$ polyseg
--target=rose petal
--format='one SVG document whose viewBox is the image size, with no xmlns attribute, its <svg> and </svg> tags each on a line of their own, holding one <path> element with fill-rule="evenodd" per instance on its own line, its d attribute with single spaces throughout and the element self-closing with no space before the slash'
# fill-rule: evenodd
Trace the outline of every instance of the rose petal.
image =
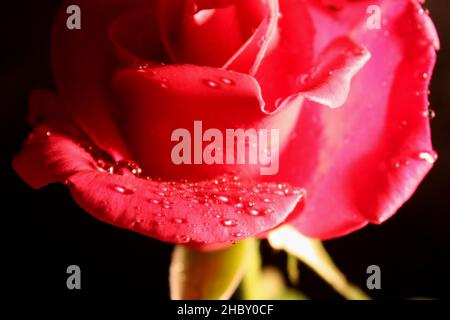
<svg viewBox="0 0 450 320">
<path fill-rule="evenodd" d="M 167 62 L 167 58 L 163 44 L 160 38 L 159 29 L 157 23 L 148 23 L 155 19 L 155 12 L 141 9 L 127 12 L 112 22 L 108 30 L 111 41 L 115 47 L 118 60 L 123 67 L 136 66 L 147 63 Z"/>
<path fill-rule="evenodd" d="M 316 65 L 308 74 L 297 87 L 297 92 L 285 99 L 280 98 L 275 102 L 275 106 L 268 106 L 266 107 L 278 108 L 284 104 L 297 103 L 305 99 L 333 109 L 342 106 L 345 102 L 349 94 L 351 81 L 356 74 L 360 71 L 370 58 L 369 52 L 346 37 L 342 37 L 335 40 L 318 56 Z"/>
<path fill-rule="evenodd" d="M 130 229 L 159 240 L 177 243 L 188 243 L 197 246 L 237 241 L 260 233 L 282 223 L 304 195 L 302 190 L 293 188 L 285 184 L 260 184 L 250 181 L 241 180 L 236 176 L 224 176 L 194 183 L 162 182 L 149 180 L 131 175 L 110 174 L 98 166 L 98 158 L 93 156 L 93 147 L 87 149 L 82 146 L 89 142 L 71 123 L 49 123 L 35 129 L 21 152 L 14 161 L 14 167 L 23 179 L 36 188 L 55 181 L 65 182 L 70 188 L 74 198 L 80 206 L 101 220 L 123 228 Z"/>
<path fill-rule="evenodd" d="M 186 63 L 199 65 L 220 67 L 239 49 L 252 34 L 252 30 L 256 29 L 262 18 L 263 1 L 258 0 L 224 1 L 206 1 L 162 0 L 160 4 L 158 17 L 163 41 L 174 63 Z"/>
<path fill-rule="evenodd" d="M 291 163 L 301 155 L 318 153 L 314 175 L 307 181 L 286 180 L 294 184 L 303 182 L 309 193 L 308 203 L 304 211 L 295 224 L 300 231 L 312 237 L 329 238 L 344 235 L 369 223 L 380 223 L 389 218 L 408 199 L 431 168 L 436 156 L 431 145 L 429 124 L 427 91 L 436 56 L 434 49 L 437 42 L 429 20 L 416 1 L 375 1 L 381 6 L 384 22 L 382 30 L 367 30 L 365 17 L 356 17 L 354 13 L 366 9 L 366 1 L 350 2 L 339 12 L 314 11 L 313 21 L 324 28 L 317 28 L 318 46 L 324 46 L 330 35 L 353 34 L 355 41 L 364 44 L 372 54 L 372 58 L 354 79 L 347 101 L 340 109 L 332 110 L 308 104 L 303 105 L 301 122 L 308 123 L 297 131 L 311 140 L 309 146 L 300 140 L 289 148 L 286 157 L 292 159 Z M 306 173 L 295 173 L 297 169 L 284 171 L 280 177 L 306 177 Z M 282 164 L 290 163 L 282 159 Z M 306 114 L 310 120 L 303 119 Z M 299 146 L 296 152 L 295 144 Z"/>
<path fill-rule="evenodd" d="M 269 48 L 269 44 L 275 40 L 277 28 L 277 24 L 279 17 L 279 7 L 278 0 L 266 0 L 265 2 L 266 8 L 263 19 L 253 34 L 229 60 L 224 64 L 223 68 L 252 75 L 256 73 Z"/>
<path fill-rule="evenodd" d="M 300 79 L 308 74 L 313 66 L 314 52 L 315 27 L 308 11 L 307 5 L 304 1 L 290 0 L 285 0 L 280 2 L 278 25 L 270 45 L 272 49 L 267 51 L 255 75 L 256 78 L 262 89 L 262 94 L 267 107 L 270 110 L 275 109 L 279 98 L 284 99 L 298 92 Z"/>
</svg>

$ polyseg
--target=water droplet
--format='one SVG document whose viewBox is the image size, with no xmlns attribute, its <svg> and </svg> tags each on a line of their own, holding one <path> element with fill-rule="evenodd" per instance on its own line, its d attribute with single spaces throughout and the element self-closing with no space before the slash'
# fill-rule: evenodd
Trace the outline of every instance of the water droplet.
<svg viewBox="0 0 450 320">
<path fill-rule="evenodd" d="M 297 195 L 303 194 L 302 195 L 305 193 L 305 190 L 296 188 L 292 190 L 292 194 Z"/>
<path fill-rule="evenodd" d="M 154 204 L 160 204 L 160 200 L 156 199 L 151 199 L 150 202 Z"/>
<path fill-rule="evenodd" d="M 181 218 L 175 218 L 171 220 L 173 223 L 180 224 L 185 224 L 189 222 L 185 219 Z"/>
<path fill-rule="evenodd" d="M 423 79 L 427 79 L 428 78 L 428 74 L 427 73 L 423 73 L 422 76 Z"/>
<path fill-rule="evenodd" d="M 227 85 L 234 85 L 235 83 L 234 81 L 228 78 L 223 77 L 223 78 L 220 79 L 222 83 L 226 84 Z"/>
<path fill-rule="evenodd" d="M 233 227 L 237 226 L 237 222 L 235 220 L 231 219 L 225 219 L 221 221 L 221 224 L 226 227 Z"/>
<path fill-rule="evenodd" d="M 224 196 L 221 196 L 217 197 L 217 200 L 223 203 L 228 203 L 229 201 L 228 197 Z"/>
<path fill-rule="evenodd" d="M 130 172 L 134 175 L 139 177 L 142 172 L 142 170 L 137 163 L 131 160 L 120 160 L 122 161 L 117 161 L 113 166 L 113 173 L 115 173 L 123 175 Z"/>
<path fill-rule="evenodd" d="M 243 236 L 243 233 L 241 232 L 233 232 L 231 235 L 234 237 L 239 238 Z"/>
<path fill-rule="evenodd" d="M 148 63 L 144 63 L 144 64 L 138 66 L 138 70 L 141 71 L 148 69 L 150 65 Z"/>
<path fill-rule="evenodd" d="M 397 170 L 398 169 L 403 166 L 407 166 L 410 165 L 410 160 L 404 159 L 402 160 L 398 160 L 394 162 L 394 166 Z"/>
<path fill-rule="evenodd" d="M 434 164 L 436 161 L 438 157 L 436 152 L 432 151 L 432 152 L 425 151 L 427 152 L 421 152 L 418 154 L 418 158 L 427 162 L 431 164 Z"/>
<path fill-rule="evenodd" d="M 170 209 L 172 208 L 172 204 L 171 202 L 167 200 L 163 200 L 162 205 L 162 207 L 166 209 Z"/>
<path fill-rule="evenodd" d="M 273 201 L 269 198 L 265 198 L 264 197 L 263 202 L 267 203 L 271 203 Z"/>
<path fill-rule="evenodd" d="M 177 243 L 187 243 L 191 241 L 191 238 L 189 236 L 185 235 L 177 235 L 176 238 L 177 239 Z"/>
<path fill-rule="evenodd" d="M 52 134 L 52 132 L 50 131 L 46 131 L 45 134 L 46 137 L 50 137 Z"/>
<path fill-rule="evenodd" d="M 107 172 L 111 174 L 115 173 L 114 172 L 114 165 L 110 163 L 103 160 L 98 160 L 97 163 L 97 168 L 98 170 L 103 172 Z"/>
<path fill-rule="evenodd" d="M 211 80 L 204 80 L 204 83 L 209 87 L 214 89 L 218 89 L 220 88 L 219 84 L 215 81 Z"/>
<path fill-rule="evenodd" d="M 429 109 L 423 113 L 424 118 L 425 117 L 427 117 L 431 120 L 432 120 L 436 117 L 436 113 L 433 109 Z"/>
<path fill-rule="evenodd" d="M 130 195 L 135 193 L 136 190 L 137 189 L 131 186 L 127 186 L 115 185 L 113 189 L 117 192 L 118 192 L 125 195 Z"/>
<path fill-rule="evenodd" d="M 168 84 L 164 81 L 160 81 L 160 87 L 163 89 L 168 89 Z"/>
<path fill-rule="evenodd" d="M 255 208 L 250 208 L 252 209 L 247 209 L 247 213 L 252 216 L 257 216 L 261 215 L 261 211 Z"/>
<path fill-rule="evenodd" d="M 244 204 L 240 202 L 238 204 L 237 202 L 234 206 L 235 208 L 242 209 L 244 206 Z"/>
</svg>

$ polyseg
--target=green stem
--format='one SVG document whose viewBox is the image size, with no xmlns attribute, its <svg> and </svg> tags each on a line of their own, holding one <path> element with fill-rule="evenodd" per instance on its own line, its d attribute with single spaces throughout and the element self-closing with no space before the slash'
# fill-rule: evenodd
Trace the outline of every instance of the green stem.
<svg viewBox="0 0 450 320">
<path fill-rule="evenodd" d="M 260 297 L 259 293 L 259 289 L 261 281 L 262 268 L 262 264 L 260 252 L 260 240 L 256 240 L 252 242 L 253 249 L 252 247 L 249 251 L 249 255 L 247 267 L 244 274 L 242 281 L 239 288 L 239 295 L 242 300 L 256 300 Z"/>
</svg>

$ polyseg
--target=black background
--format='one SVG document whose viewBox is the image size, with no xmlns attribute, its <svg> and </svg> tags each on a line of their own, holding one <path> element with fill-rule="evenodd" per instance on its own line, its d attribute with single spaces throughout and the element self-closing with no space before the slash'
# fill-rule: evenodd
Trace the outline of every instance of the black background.
<svg viewBox="0 0 450 320">
<path fill-rule="evenodd" d="M 3 1 L 0 5 L 0 117 L 1 154 L 0 209 L 1 233 L 3 237 L 0 261 L 3 271 L 1 275 L 1 290 L 11 296 L 82 295 L 99 296 L 139 295 L 154 299 L 168 299 L 168 268 L 172 246 L 97 221 L 75 204 L 66 188 L 60 185 L 53 185 L 38 191 L 33 190 L 18 178 L 11 168 L 11 159 L 18 152 L 30 129 L 26 122 L 28 95 L 32 89 L 52 87 L 51 72 L 49 64 L 49 39 L 51 22 L 60 1 Z M 450 118 L 449 105 L 450 77 L 450 3 L 446 0 L 429 0 L 427 4 L 440 35 L 442 45 L 431 89 L 431 105 L 438 115 L 432 122 L 434 145 L 440 157 L 435 167 L 410 201 L 390 220 L 381 226 L 370 226 L 349 236 L 326 242 L 326 246 L 338 265 L 352 281 L 364 288 L 367 276 L 365 272 L 368 265 L 378 264 L 382 271 L 382 290 L 369 292 L 373 297 L 381 299 L 402 299 L 415 297 L 450 298 L 450 165 Z M 301 287 L 312 298 L 339 298 L 331 289 L 306 268 L 302 268 Z M 66 287 L 66 267 L 72 264 L 80 265 L 82 272 L 82 291 L 68 291 Z M 285 257 L 265 248 L 266 262 L 283 268 Z"/>
</svg>

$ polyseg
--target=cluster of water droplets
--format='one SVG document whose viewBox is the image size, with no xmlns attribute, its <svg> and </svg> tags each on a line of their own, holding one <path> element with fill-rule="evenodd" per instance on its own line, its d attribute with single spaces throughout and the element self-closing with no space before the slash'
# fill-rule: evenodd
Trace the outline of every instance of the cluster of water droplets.
<svg viewBox="0 0 450 320">
<path fill-rule="evenodd" d="M 212 181 L 198 183 L 194 182 L 159 182 L 147 192 L 147 201 L 149 205 L 157 206 L 157 225 L 163 225 L 168 223 L 185 227 L 194 230 L 200 227 L 202 232 L 209 232 L 214 224 L 231 230 L 229 234 L 233 237 L 238 239 L 246 236 L 245 232 L 241 230 L 239 221 L 245 216 L 252 217 L 266 217 L 276 212 L 279 208 L 279 199 L 292 196 L 301 197 L 304 193 L 303 189 L 294 188 L 287 184 L 265 183 L 254 185 L 241 182 L 239 176 L 224 176 Z M 194 220 L 202 223 L 192 223 L 190 218 L 185 216 L 177 216 L 176 212 L 168 213 L 168 211 L 174 209 L 186 212 L 183 206 L 191 208 L 203 216 L 199 220 L 197 216 Z M 125 196 L 133 195 L 137 189 L 129 185 L 114 185 L 113 190 Z M 189 237 L 183 235 L 183 239 L 177 239 L 177 242 L 185 242 L 194 241 Z M 165 215 L 170 216 L 168 220 Z"/>
<path fill-rule="evenodd" d="M 236 85 L 236 82 L 232 79 L 228 77 L 223 76 L 216 79 L 204 79 L 200 81 L 207 87 L 211 89 L 222 89 L 223 87 L 232 86 Z M 157 63 L 145 63 L 137 66 L 137 70 L 146 74 L 147 76 L 154 77 L 158 76 L 158 72 L 156 67 L 164 66 L 164 64 Z M 168 78 L 160 77 L 158 81 L 161 88 L 164 89 L 169 89 L 169 82 Z"/>
<path fill-rule="evenodd" d="M 217 80 L 205 79 L 202 81 L 204 85 L 211 89 L 220 89 L 224 86 L 233 86 L 236 84 L 235 81 L 229 78 L 225 77 L 221 77 L 217 82 Z"/>
<path fill-rule="evenodd" d="M 424 161 L 428 163 L 429 164 L 433 164 L 437 161 L 438 157 L 437 153 L 434 151 L 419 151 L 411 155 L 400 158 L 394 160 L 393 163 L 394 168 L 398 169 L 410 166 L 411 165 L 413 161 Z"/>
<path fill-rule="evenodd" d="M 114 162 L 110 162 L 100 159 L 98 159 L 96 165 L 98 170 L 103 172 L 107 172 L 113 174 L 125 175 L 130 173 L 138 177 L 141 175 L 142 171 L 141 167 L 135 162 L 131 160 L 123 160 Z"/>
</svg>

